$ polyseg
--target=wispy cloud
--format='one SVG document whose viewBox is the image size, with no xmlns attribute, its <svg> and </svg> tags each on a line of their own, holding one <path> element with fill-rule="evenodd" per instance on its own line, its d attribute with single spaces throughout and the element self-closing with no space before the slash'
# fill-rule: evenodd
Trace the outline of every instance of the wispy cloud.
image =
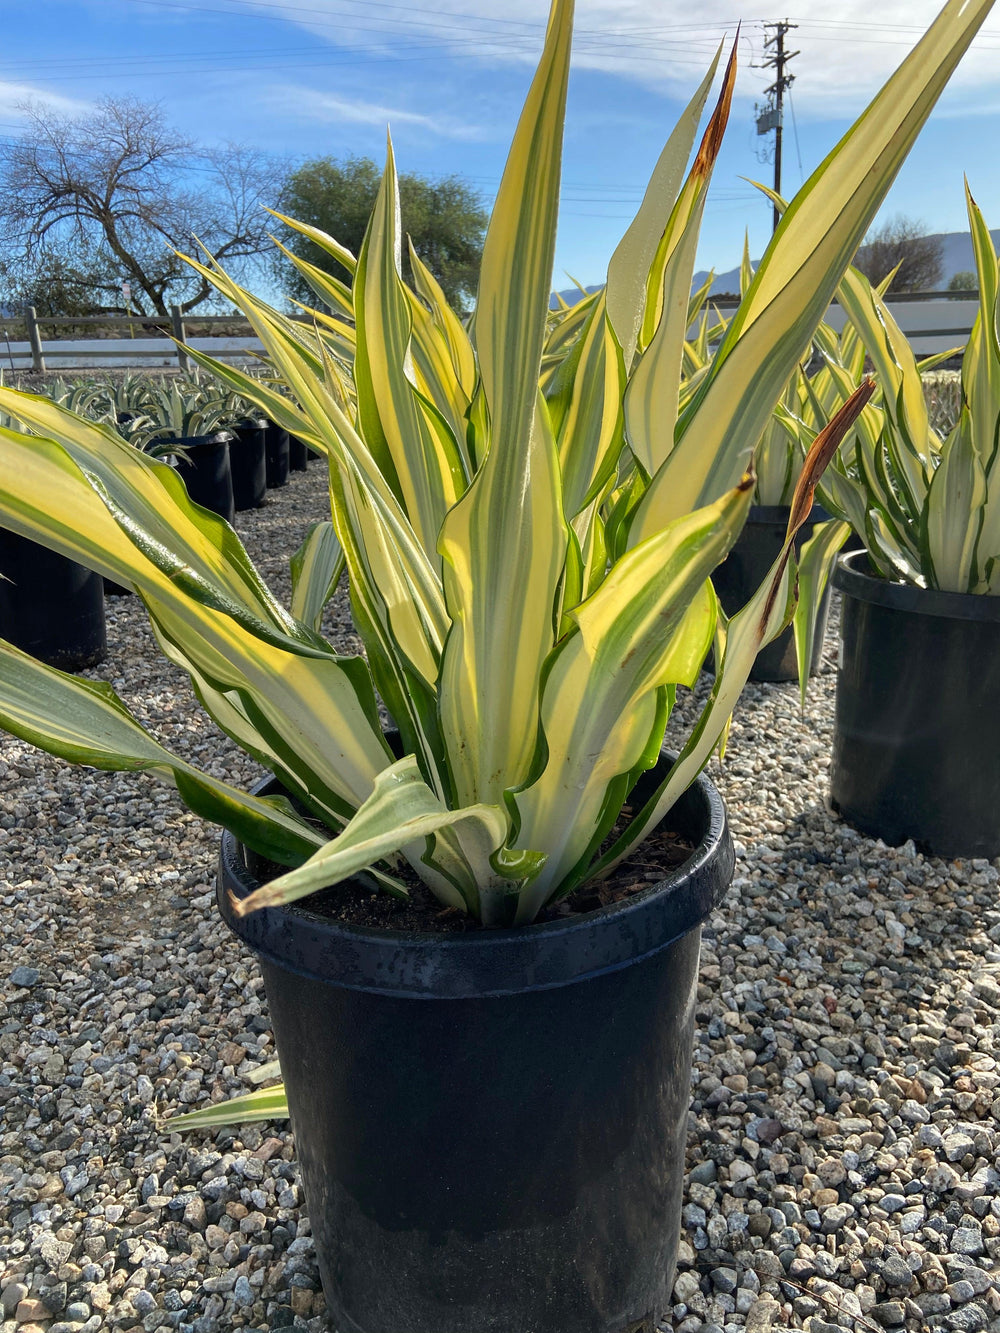
<svg viewBox="0 0 1000 1333">
<path fill-rule="evenodd" d="M 78 115 L 90 109 L 90 104 L 84 101 L 64 96 L 23 83 L 0 80 L 0 115 L 14 119 L 21 119 L 19 108 L 26 103 L 40 103 L 67 115 Z"/>
<path fill-rule="evenodd" d="M 287 86 L 272 89 L 271 100 L 295 117 L 312 121 L 334 123 L 343 122 L 386 127 L 405 125 L 421 129 L 432 135 L 455 139 L 478 139 L 484 137 L 479 127 L 458 121 L 449 116 L 424 113 L 362 100 L 340 97 L 315 89 Z"/>
<path fill-rule="evenodd" d="M 271 0 L 269 8 L 324 42 L 352 51 L 359 67 L 388 60 L 434 63 L 441 67 L 454 60 L 494 65 L 537 61 L 544 32 L 545 0 L 506 0 L 499 16 L 495 0 L 438 0 L 433 10 L 367 11 L 356 21 L 345 15 L 338 0 L 314 0 L 306 12 L 296 0 Z M 883 0 L 873 15 L 871 0 L 841 0 L 834 12 L 826 0 L 798 0 L 790 44 L 800 52 L 790 71 L 797 76 L 793 99 L 801 113 L 818 117 L 854 113 L 861 99 L 873 93 L 919 38 L 939 10 L 941 0 Z M 651 8 L 647 0 L 579 0 L 574 49 L 575 67 L 602 71 L 676 97 L 693 87 L 720 40 L 735 33 L 738 20 L 747 16 L 744 0 L 703 0 L 694 12 Z M 995 88 L 1000 29 L 995 23 L 984 30 L 954 76 L 953 86 L 967 90 Z M 740 93 L 757 97 L 773 78 L 773 71 L 760 68 L 766 34 L 761 21 L 749 18 L 742 27 Z"/>
</svg>

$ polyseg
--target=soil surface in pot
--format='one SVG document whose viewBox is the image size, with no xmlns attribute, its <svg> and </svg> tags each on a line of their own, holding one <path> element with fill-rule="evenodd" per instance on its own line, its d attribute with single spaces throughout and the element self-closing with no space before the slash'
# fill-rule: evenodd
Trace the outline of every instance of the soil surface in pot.
<svg viewBox="0 0 1000 1333">
<path fill-rule="evenodd" d="M 405 862 L 393 874 L 409 889 L 409 899 L 396 898 L 360 876 L 299 900 L 299 905 L 318 915 L 357 927 L 422 932 L 459 933 L 484 929 L 478 921 L 453 908 L 442 905 Z M 663 880 L 692 854 L 694 846 L 671 829 L 663 827 L 652 834 L 608 879 L 584 885 L 565 900 L 539 915 L 538 921 L 559 919 L 604 908 Z M 283 868 L 259 859 L 253 869 L 265 879 L 282 874 Z M 609 846 L 625 826 L 623 820 L 613 831 L 605 845 Z"/>
</svg>

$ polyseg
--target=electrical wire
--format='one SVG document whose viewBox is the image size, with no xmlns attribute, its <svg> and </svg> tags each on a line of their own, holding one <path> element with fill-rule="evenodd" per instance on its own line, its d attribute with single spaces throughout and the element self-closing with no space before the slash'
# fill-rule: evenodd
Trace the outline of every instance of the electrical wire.
<svg viewBox="0 0 1000 1333">
<path fill-rule="evenodd" d="M 793 135 L 795 144 L 800 180 L 800 184 L 804 183 L 804 176 L 798 131 L 793 99 L 790 86 L 787 91 L 793 129 Z"/>
</svg>

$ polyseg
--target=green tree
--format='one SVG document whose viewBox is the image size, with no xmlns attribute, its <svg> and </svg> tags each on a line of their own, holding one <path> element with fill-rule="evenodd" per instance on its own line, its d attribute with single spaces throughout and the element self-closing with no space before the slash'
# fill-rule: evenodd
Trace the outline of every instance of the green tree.
<svg viewBox="0 0 1000 1333">
<path fill-rule="evenodd" d="M 414 174 L 401 174 L 399 181 L 403 232 L 409 234 L 420 258 L 436 277 L 451 303 L 459 310 L 467 307 L 476 287 L 488 214 L 478 193 L 456 175 L 434 180 Z M 372 159 L 354 156 L 339 160 L 326 157 L 305 162 L 288 176 L 281 198 L 281 210 L 298 220 L 320 228 L 358 254 L 379 185 L 380 171 Z M 293 252 L 347 282 L 349 274 L 328 255 L 296 232 L 286 243 Z M 278 262 L 280 275 L 286 290 L 297 299 L 310 303 L 316 298 L 302 278 L 283 257 Z M 406 250 L 402 256 L 405 279 L 412 282 Z"/>
<path fill-rule="evenodd" d="M 962 270 L 953 274 L 947 285 L 947 291 L 952 292 L 976 292 L 978 288 L 978 278 L 976 272 L 969 270 Z"/>
</svg>

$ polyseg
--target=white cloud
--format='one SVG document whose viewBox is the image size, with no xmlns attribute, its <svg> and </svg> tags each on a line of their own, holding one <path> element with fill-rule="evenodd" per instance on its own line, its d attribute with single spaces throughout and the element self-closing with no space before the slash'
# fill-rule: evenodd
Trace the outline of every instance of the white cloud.
<svg viewBox="0 0 1000 1333">
<path fill-rule="evenodd" d="M 578 0 L 574 62 L 578 68 L 600 69 L 673 96 L 692 90 L 721 38 L 735 34 L 737 22 L 743 17 L 740 90 L 745 97 L 758 96 L 774 74 L 748 68 L 764 56 L 762 22 L 741 10 L 741 0 L 703 0 L 696 9 L 650 5 L 647 0 Z M 448 70 L 444 55 L 493 64 L 536 61 L 540 49 L 547 9 L 546 0 L 506 0 L 499 18 L 495 0 L 437 0 L 434 9 L 371 5 L 356 19 L 348 18 L 337 0 L 312 0 L 308 19 L 296 0 L 287 0 L 288 19 L 325 41 L 357 52 L 359 69 L 367 59 L 416 61 Z M 789 70 L 796 75 L 794 98 L 799 114 L 821 116 L 856 113 L 859 102 L 874 92 L 915 43 L 941 7 L 938 0 L 884 0 L 874 12 L 870 0 L 843 0 L 833 11 L 825 0 L 800 0 L 789 12 L 799 29 L 790 34 L 790 45 L 800 53 Z M 1000 30 L 996 25 L 981 34 L 953 77 L 951 99 L 962 99 L 974 113 L 980 100 L 967 94 L 996 86 Z M 269 10 L 285 8 L 284 0 L 274 0 Z"/>
<path fill-rule="evenodd" d="M 315 89 L 286 86 L 272 89 L 271 101 L 292 115 L 313 121 L 337 123 L 347 122 L 390 127 L 401 125 L 413 126 L 440 137 L 464 139 L 476 139 L 482 137 L 477 127 L 458 122 L 449 117 L 421 113 L 356 99 L 338 97 Z"/>
<path fill-rule="evenodd" d="M 40 103 L 66 115 L 74 116 L 85 112 L 91 108 L 87 102 L 64 96 L 26 84 L 0 80 L 0 113 L 3 117 L 21 120 L 24 114 L 17 109 L 25 103 Z"/>
</svg>

